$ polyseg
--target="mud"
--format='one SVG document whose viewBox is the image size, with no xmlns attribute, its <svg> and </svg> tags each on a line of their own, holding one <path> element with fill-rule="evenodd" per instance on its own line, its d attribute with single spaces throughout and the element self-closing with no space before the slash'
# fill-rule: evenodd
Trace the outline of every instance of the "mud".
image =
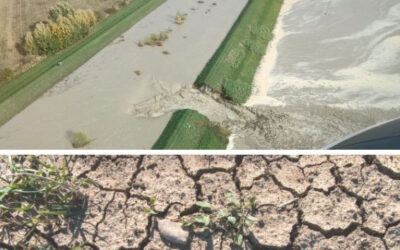
<svg viewBox="0 0 400 250">
<path fill-rule="evenodd" d="M 400 178 L 389 170 L 397 170 L 384 157 L 378 156 L 189 156 L 90 156 L 72 157 L 68 165 L 71 174 L 79 178 L 91 177 L 98 185 L 80 189 L 86 195 L 87 211 L 68 225 L 58 225 L 61 229 L 43 228 L 34 232 L 41 244 L 52 249 L 65 249 L 85 241 L 84 249 L 172 249 L 177 247 L 161 237 L 156 223 L 161 220 L 178 221 L 180 217 L 189 217 L 197 213 L 192 208 L 195 201 L 207 201 L 218 207 L 225 205 L 224 189 L 230 189 L 235 195 L 256 196 L 256 215 L 259 221 L 252 226 L 250 232 L 245 238 L 246 249 L 327 249 L 399 249 L 400 201 L 398 191 L 400 187 Z M 204 232 L 190 231 L 189 241 L 184 249 L 236 249 L 221 232 Z M 24 229 L 7 226 L 0 231 L 1 247 L 10 249 L 22 236 Z M 159 212 L 156 216 L 144 213 L 152 196 L 156 198 L 155 207 Z M 45 161 L 58 165 L 63 164 L 68 157 L 56 156 L 53 161 L 50 157 L 39 157 Z M 3 159 L 0 163 L 2 176 L 10 170 Z M 390 156 L 391 162 L 400 160 L 400 156 Z M 328 181 L 324 185 L 318 179 Z"/>
</svg>

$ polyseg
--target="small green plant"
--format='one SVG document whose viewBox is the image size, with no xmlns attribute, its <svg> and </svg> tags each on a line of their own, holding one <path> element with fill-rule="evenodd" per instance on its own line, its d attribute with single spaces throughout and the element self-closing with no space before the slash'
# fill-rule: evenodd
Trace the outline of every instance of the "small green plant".
<svg viewBox="0 0 400 250">
<path fill-rule="evenodd" d="M 91 140 L 88 135 L 84 132 L 83 131 L 79 131 L 77 132 L 72 132 L 70 135 L 70 139 L 71 143 L 74 148 L 81 148 L 87 145 L 91 142 Z"/>
<path fill-rule="evenodd" d="M 228 199 L 226 207 L 224 209 L 216 210 L 208 203 L 203 201 L 196 202 L 195 205 L 201 210 L 192 220 L 188 221 L 182 219 L 183 227 L 195 227 L 203 229 L 207 228 L 214 232 L 217 229 L 222 230 L 225 236 L 227 236 L 236 244 L 240 246 L 242 245 L 244 236 L 249 233 L 249 229 L 257 220 L 257 218 L 251 215 L 255 212 L 255 207 L 256 199 L 253 197 L 246 201 L 245 197 L 241 196 L 239 200 L 235 198 L 231 191 L 227 191 L 227 195 Z"/>
<path fill-rule="evenodd" d="M 245 103 L 250 96 L 252 92 L 252 88 L 251 84 L 238 80 L 225 80 L 223 86 L 223 92 L 225 96 L 226 97 L 230 99 L 234 102 L 240 104 Z"/>
<path fill-rule="evenodd" d="M 147 202 L 147 203 L 149 207 L 150 208 L 147 208 L 143 211 L 147 214 L 154 215 L 156 215 L 160 213 L 154 208 L 156 200 L 156 198 L 154 197 L 150 197 L 150 198 Z"/>
<path fill-rule="evenodd" d="M 80 192 L 80 187 L 86 187 L 94 183 L 89 179 L 84 178 L 80 179 L 76 179 L 69 174 L 68 165 L 68 160 L 60 167 L 42 162 L 36 156 L 21 157 L 15 162 L 11 156 L 9 156 L 8 164 L 3 173 L 1 177 L 4 184 L 0 188 L 0 224 L 5 227 L 26 229 L 26 237 L 17 244 L 24 245 L 34 231 L 40 227 L 52 226 L 54 229 L 66 223 L 68 218 L 78 214 L 82 214 L 84 202 L 84 197 Z"/>
</svg>

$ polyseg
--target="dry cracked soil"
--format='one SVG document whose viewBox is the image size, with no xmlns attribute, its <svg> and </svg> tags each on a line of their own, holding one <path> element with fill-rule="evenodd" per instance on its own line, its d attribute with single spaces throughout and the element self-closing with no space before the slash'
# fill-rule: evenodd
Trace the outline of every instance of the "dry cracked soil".
<svg viewBox="0 0 400 250">
<path fill-rule="evenodd" d="M 85 211 L 68 224 L 45 228 L 32 232 L 42 244 L 51 249 L 68 249 L 84 242 L 83 249 L 238 249 L 222 231 L 198 231 L 180 232 L 183 238 L 188 238 L 185 246 L 170 242 L 167 230 L 180 229 L 178 219 L 192 216 L 198 212 L 194 205 L 198 201 L 206 201 L 217 208 L 226 206 L 226 190 L 231 190 L 234 194 L 257 198 L 254 215 L 259 220 L 250 227 L 249 233 L 245 237 L 243 249 L 400 249 L 400 156 L 264 156 L 178 156 L 40 156 L 41 160 L 58 165 L 70 159 L 68 166 L 71 174 L 78 178 L 92 178 L 98 185 L 80 189 L 85 196 Z M 1 247 L 11 250 L 21 239 L 26 229 L 9 225 L 0 231 Z M 153 208 L 158 214 L 144 213 L 154 196 L 155 200 Z M 0 163 L 2 176 L 8 172 L 4 158 Z"/>
</svg>

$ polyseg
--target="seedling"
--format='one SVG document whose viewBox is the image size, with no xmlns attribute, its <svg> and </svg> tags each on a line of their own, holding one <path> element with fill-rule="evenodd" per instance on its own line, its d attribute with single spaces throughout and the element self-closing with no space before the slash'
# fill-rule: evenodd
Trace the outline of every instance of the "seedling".
<svg viewBox="0 0 400 250">
<path fill-rule="evenodd" d="M 144 211 L 146 214 L 155 215 L 159 214 L 159 212 L 155 210 L 154 205 L 155 207 L 156 198 L 154 197 L 150 197 L 150 198 L 147 202 L 149 207 L 144 210 Z"/>
<path fill-rule="evenodd" d="M 217 229 L 223 230 L 224 234 L 230 238 L 234 243 L 240 246 L 243 244 L 244 235 L 248 234 L 249 227 L 258 220 L 252 214 L 255 209 L 256 198 L 252 197 L 247 202 L 243 196 L 238 200 L 236 199 L 231 191 L 227 191 L 228 200 L 224 209 L 216 210 L 209 203 L 202 201 L 194 203 L 199 208 L 200 212 L 192 220 L 188 221 L 182 219 L 183 226 L 204 229 L 209 229 L 213 231 Z"/>
</svg>

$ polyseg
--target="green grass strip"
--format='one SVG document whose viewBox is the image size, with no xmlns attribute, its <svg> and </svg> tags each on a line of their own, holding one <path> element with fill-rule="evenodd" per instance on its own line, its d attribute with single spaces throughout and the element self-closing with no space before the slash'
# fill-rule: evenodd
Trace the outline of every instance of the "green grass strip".
<svg viewBox="0 0 400 250">
<path fill-rule="evenodd" d="M 167 0 L 135 0 L 117 12 L 99 23 L 90 35 L 73 46 L 47 58 L 35 66 L 20 75 L 0 88 L 0 126 L 2 125 L 33 102 L 49 89 L 59 82 L 87 61 L 110 43 L 117 38 L 144 17 Z M 59 61 L 63 62 L 63 66 L 56 66 Z"/>
<path fill-rule="evenodd" d="M 269 42 L 272 38 L 272 33 L 282 5 L 283 0 L 249 0 L 249 1 L 218 50 L 210 60 L 194 84 L 199 87 L 205 85 L 209 86 L 215 91 L 223 93 L 237 103 L 244 103 L 252 93 L 241 87 L 235 87 L 230 83 L 234 82 L 247 84 L 251 90 L 254 76 L 262 58 L 263 58 Z M 226 86 L 228 91 L 223 91 L 224 85 L 229 82 Z M 247 92 L 245 96 L 240 92 L 245 90 Z"/>
<path fill-rule="evenodd" d="M 212 125 L 209 119 L 196 111 L 187 109 L 175 112 L 160 137 L 154 145 L 152 149 L 225 149 L 228 143 L 227 135 L 224 135 L 224 133 L 219 127 Z"/>
</svg>

